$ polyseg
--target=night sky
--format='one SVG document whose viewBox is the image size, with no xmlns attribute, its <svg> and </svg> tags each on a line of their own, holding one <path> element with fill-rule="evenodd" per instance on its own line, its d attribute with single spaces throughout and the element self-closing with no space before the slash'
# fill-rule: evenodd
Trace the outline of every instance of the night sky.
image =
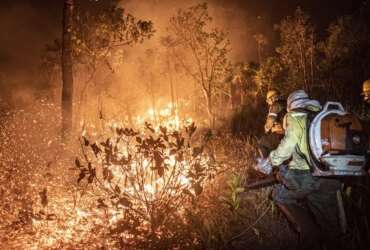
<svg viewBox="0 0 370 250">
<path fill-rule="evenodd" d="M 28 76 L 32 73 L 37 74 L 37 66 L 41 52 L 47 43 L 51 42 L 56 38 L 60 37 L 61 33 L 61 19 L 63 0 L 2 0 L 0 3 L 0 27 L 2 34 L 0 37 L 0 85 L 2 76 L 17 75 Z M 274 47 L 278 40 L 278 34 L 274 33 L 273 25 L 277 23 L 283 18 L 288 15 L 292 15 L 297 6 L 301 6 L 304 10 L 310 14 L 313 22 L 317 28 L 318 32 L 323 35 L 329 23 L 337 17 L 343 15 L 352 13 L 361 6 L 363 1 L 335 0 L 324 1 L 322 0 L 305 0 L 301 1 L 297 0 L 276 0 L 272 1 L 262 0 L 257 1 L 253 0 L 209 0 L 211 8 L 214 4 L 219 7 L 227 9 L 229 17 L 233 18 L 233 10 L 247 14 L 240 17 L 236 15 L 235 19 L 244 19 L 233 21 L 249 26 L 249 35 L 243 36 L 240 35 L 242 42 L 253 42 L 251 34 L 260 32 L 268 35 L 270 42 L 270 48 Z M 160 0 L 131 0 L 122 2 L 124 6 L 129 6 L 128 11 L 132 10 L 132 14 L 135 15 L 135 5 L 155 4 L 158 10 L 163 4 L 163 9 L 170 1 L 172 7 L 176 6 L 176 1 Z M 251 47 L 243 51 L 237 51 L 240 59 L 247 61 L 255 59 L 256 55 L 255 48 Z M 230 30 L 231 35 L 232 44 L 240 43 L 237 38 L 238 29 Z M 185 0 L 181 1 L 182 5 L 189 2 L 189 5 L 203 1 Z M 81 4 L 97 0 L 76 0 L 77 3 Z M 151 17 L 139 16 L 144 19 Z M 23 77 L 22 81 L 28 80 Z"/>
</svg>

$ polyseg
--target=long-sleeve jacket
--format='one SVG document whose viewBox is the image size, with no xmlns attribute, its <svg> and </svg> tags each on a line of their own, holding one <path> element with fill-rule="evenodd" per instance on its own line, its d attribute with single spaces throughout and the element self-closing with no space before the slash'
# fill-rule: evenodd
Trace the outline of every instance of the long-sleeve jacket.
<svg viewBox="0 0 370 250">
<path fill-rule="evenodd" d="M 282 164 L 285 160 L 290 160 L 288 164 L 290 169 L 295 169 L 306 170 L 310 169 L 308 162 L 310 162 L 310 158 L 307 132 L 308 128 L 307 120 L 308 112 L 301 111 L 297 111 L 293 110 L 293 111 L 287 113 L 285 117 L 285 122 L 286 126 L 285 131 L 285 136 L 281 141 L 277 149 L 271 152 L 269 157 L 271 162 L 273 166 L 278 166 Z M 307 107 L 313 111 L 317 111 L 320 109 L 317 107 Z"/>
<path fill-rule="evenodd" d="M 269 112 L 267 116 L 264 128 L 265 129 L 265 133 L 275 133 L 275 132 L 279 133 L 283 131 L 283 118 L 286 112 L 286 108 L 285 101 L 279 100 L 275 102 L 269 107 Z"/>
</svg>

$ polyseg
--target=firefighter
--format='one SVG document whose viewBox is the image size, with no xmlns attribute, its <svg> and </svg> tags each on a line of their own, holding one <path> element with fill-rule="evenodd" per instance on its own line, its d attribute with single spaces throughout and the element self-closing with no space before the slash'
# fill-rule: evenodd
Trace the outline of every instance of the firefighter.
<svg viewBox="0 0 370 250">
<path fill-rule="evenodd" d="M 283 119 L 285 115 L 286 111 L 286 102 L 281 96 L 280 92 L 276 89 L 272 89 L 267 92 L 266 98 L 266 102 L 269 106 L 269 110 L 264 127 L 265 135 L 260 138 L 259 143 L 259 147 L 261 156 L 267 157 L 269 153 L 279 145 L 280 141 L 283 137 L 284 133 L 283 124 Z"/>
<path fill-rule="evenodd" d="M 363 90 L 362 94 L 364 103 L 368 106 L 370 106 L 370 79 L 369 79 L 365 81 L 364 80 L 363 86 Z"/>
<path fill-rule="evenodd" d="M 271 165 L 279 168 L 278 177 L 280 184 L 276 185 L 272 197 L 275 203 L 291 223 L 299 234 L 300 244 L 300 249 L 319 249 L 321 240 L 327 240 L 329 246 L 335 242 L 340 234 L 339 223 L 337 216 L 338 211 L 336 194 L 341 184 L 338 180 L 315 177 L 310 172 L 310 157 L 307 138 L 308 122 L 308 114 L 312 112 L 318 112 L 321 108 L 318 101 L 310 99 L 304 90 L 297 90 L 290 94 L 287 101 L 287 113 L 284 120 L 285 135 L 276 149 L 271 152 L 268 159 Z M 290 162 L 286 165 L 282 164 L 288 160 Z"/>
<path fill-rule="evenodd" d="M 369 135 L 370 133 L 369 129 L 370 115 L 370 79 L 369 79 L 363 82 L 363 91 L 361 95 L 362 95 L 363 99 L 362 111 L 360 115 L 363 122 L 365 126 L 364 127 L 368 130 L 366 131 Z"/>
</svg>

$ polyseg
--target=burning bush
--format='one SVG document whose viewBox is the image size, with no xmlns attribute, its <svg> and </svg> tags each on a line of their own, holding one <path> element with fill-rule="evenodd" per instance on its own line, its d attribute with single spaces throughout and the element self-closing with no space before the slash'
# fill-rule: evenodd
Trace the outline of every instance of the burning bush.
<svg viewBox="0 0 370 250">
<path fill-rule="evenodd" d="M 75 165 L 79 172 L 79 177 L 77 181 L 81 184 L 86 183 L 95 187 L 97 206 L 106 216 L 109 229 L 109 238 L 114 239 L 111 244 L 126 248 L 167 249 L 186 245 L 192 243 L 192 236 L 188 232 L 185 238 L 182 233 L 186 232 L 186 223 L 184 215 L 186 204 L 196 199 L 202 192 L 205 181 L 213 178 L 217 173 L 217 167 L 204 152 L 204 142 L 197 146 L 193 146 L 192 138 L 196 129 L 194 123 L 185 128 L 184 132 L 175 131 L 170 132 L 162 126 L 157 134 L 150 124 L 146 123 L 145 133 L 126 128 L 111 127 L 110 136 L 100 142 L 93 142 L 84 136 L 81 140 L 82 160 L 76 158 Z"/>
</svg>

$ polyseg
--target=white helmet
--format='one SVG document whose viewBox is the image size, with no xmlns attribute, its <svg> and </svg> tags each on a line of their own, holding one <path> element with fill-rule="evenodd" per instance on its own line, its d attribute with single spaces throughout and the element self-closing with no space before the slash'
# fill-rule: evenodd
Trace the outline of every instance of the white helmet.
<svg viewBox="0 0 370 250">
<path fill-rule="evenodd" d="M 304 90 L 296 90 L 290 94 L 287 100 L 287 110 L 290 111 L 294 109 L 300 108 L 304 108 L 305 106 L 310 105 L 315 106 L 321 108 L 321 107 L 320 103 L 316 100 L 311 100 L 308 95 Z"/>
</svg>

